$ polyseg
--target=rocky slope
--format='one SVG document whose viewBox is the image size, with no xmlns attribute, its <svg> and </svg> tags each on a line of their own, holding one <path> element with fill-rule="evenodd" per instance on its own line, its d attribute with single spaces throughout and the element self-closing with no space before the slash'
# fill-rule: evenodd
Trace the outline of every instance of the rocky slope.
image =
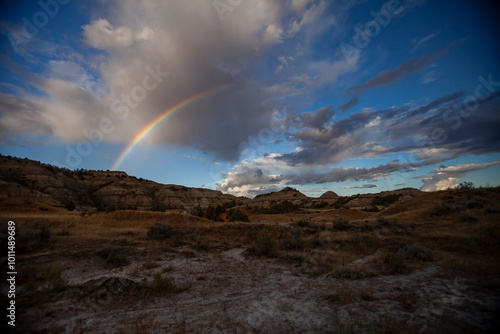
<svg viewBox="0 0 500 334">
<path fill-rule="evenodd" d="M 16 198 L 58 207 L 65 207 L 77 210 L 109 210 L 120 209 L 159 210 L 183 208 L 188 209 L 198 206 L 205 208 L 211 205 L 215 206 L 230 202 L 234 204 L 255 207 L 266 207 L 285 202 L 290 202 L 294 205 L 315 208 L 330 207 L 363 210 L 377 210 L 407 200 L 420 193 L 419 190 L 408 188 L 374 194 L 364 194 L 347 197 L 338 196 L 334 191 L 327 191 L 318 198 L 310 198 L 295 189 L 287 187 L 280 191 L 257 196 L 253 199 L 238 197 L 210 189 L 194 188 L 170 184 L 162 184 L 128 175 L 120 171 L 98 171 L 78 170 L 74 171 L 45 164 L 27 159 L 0 156 L 0 201 Z"/>
<path fill-rule="evenodd" d="M 177 185 L 163 184 L 130 176 L 124 172 L 114 171 L 88 171 L 84 170 L 72 171 L 26 159 L 0 157 L 0 184 L 2 188 L 0 199 L 17 198 L 29 198 L 30 200 L 54 206 L 70 206 L 74 204 L 76 210 L 137 209 L 141 210 L 175 208 L 183 207 L 188 208 L 197 206 L 206 207 L 210 205 L 217 205 L 234 200 L 243 203 L 250 200 L 246 198 L 240 198 L 210 189 L 192 188 Z"/>
</svg>

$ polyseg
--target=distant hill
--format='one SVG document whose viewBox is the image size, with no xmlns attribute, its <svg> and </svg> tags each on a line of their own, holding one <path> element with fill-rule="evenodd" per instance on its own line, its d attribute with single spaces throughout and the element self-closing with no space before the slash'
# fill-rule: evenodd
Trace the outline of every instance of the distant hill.
<svg viewBox="0 0 500 334">
<path fill-rule="evenodd" d="M 318 198 L 310 198 L 294 188 L 288 187 L 276 192 L 259 195 L 252 199 L 225 194 L 219 191 L 201 188 L 194 188 L 171 184 L 162 184 L 129 175 L 121 171 L 96 171 L 80 169 L 75 171 L 50 165 L 27 159 L 0 156 L 0 201 L 16 199 L 43 204 L 55 207 L 63 207 L 80 211 L 95 210 L 111 210 L 130 209 L 145 210 L 188 209 L 198 206 L 205 208 L 211 205 L 215 206 L 230 202 L 234 205 L 247 205 L 253 207 L 267 207 L 284 202 L 306 208 L 345 208 L 361 210 L 385 208 L 409 199 L 422 192 L 416 189 L 408 188 L 374 194 L 363 194 L 346 197 L 338 196 L 334 191 L 327 191 Z"/>
</svg>

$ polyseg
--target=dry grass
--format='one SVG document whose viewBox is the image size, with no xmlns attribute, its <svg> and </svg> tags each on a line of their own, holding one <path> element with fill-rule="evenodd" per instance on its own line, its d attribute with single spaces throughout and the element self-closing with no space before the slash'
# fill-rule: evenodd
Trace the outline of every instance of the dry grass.
<svg viewBox="0 0 500 334">
<path fill-rule="evenodd" d="M 111 247 L 132 251 L 138 247 L 146 247 L 150 249 L 173 249 L 182 245 L 205 251 L 216 252 L 237 247 L 247 248 L 259 255 L 270 256 L 335 271 L 336 276 L 355 279 L 374 274 L 406 272 L 406 266 L 412 266 L 412 261 L 400 259 L 394 254 L 383 263 L 383 258 L 363 269 L 338 269 L 354 261 L 404 242 L 424 246 L 436 254 L 434 261 L 449 270 L 498 274 L 500 270 L 496 264 L 500 251 L 500 216 L 499 212 L 500 192 L 487 189 L 470 193 L 456 191 L 424 193 L 377 213 L 373 213 L 344 209 L 334 210 L 328 208 L 278 215 L 251 214 L 249 223 L 216 222 L 180 213 L 177 209 L 167 212 L 129 211 L 125 210 L 108 213 L 77 213 L 55 208 L 40 210 L 45 204 L 20 202 L 13 199 L 0 203 L 5 210 L 0 215 L 6 219 L 14 219 L 20 230 L 28 230 L 35 224 L 44 224 L 51 233 L 50 240 L 42 242 L 35 248 L 30 248 L 29 252 L 55 249 L 59 252 L 81 257 L 94 257 L 96 250 Z M 147 236 L 148 229 L 157 223 L 165 224 L 183 233 L 164 240 L 150 240 Z M 443 214 L 434 215 L 432 210 L 438 205 L 455 208 Z M 339 219 L 346 220 L 346 228 L 337 228 Z M 144 264 L 149 268 L 155 261 Z"/>
</svg>

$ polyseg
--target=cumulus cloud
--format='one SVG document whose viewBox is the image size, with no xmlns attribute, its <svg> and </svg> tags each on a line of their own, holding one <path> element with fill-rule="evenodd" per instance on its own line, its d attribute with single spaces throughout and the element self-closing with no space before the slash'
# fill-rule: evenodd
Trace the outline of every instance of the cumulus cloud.
<svg viewBox="0 0 500 334">
<path fill-rule="evenodd" d="M 429 177 L 424 177 L 422 180 L 423 184 L 420 190 L 427 191 L 432 191 L 445 190 L 449 188 L 453 188 L 467 173 L 475 171 L 482 170 L 489 167 L 496 166 L 500 165 L 500 160 L 496 160 L 496 161 L 488 163 L 472 164 L 463 164 L 455 166 L 442 166 L 436 169 L 431 170 L 428 174 L 434 174 Z"/>
<path fill-rule="evenodd" d="M 500 136 L 497 131 L 500 126 L 500 116 L 497 111 L 500 107 L 500 91 L 477 97 L 478 106 L 474 112 L 466 110 L 464 103 L 464 92 L 459 91 L 435 99 L 426 104 L 417 106 L 363 111 L 337 121 L 333 118 L 329 123 L 319 122 L 306 122 L 331 109 L 320 109 L 302 118 L 297 115 L 290 114 L 286 119 L 289 127 L 294 125 L 298 130 L 290 135 L 300 148 L 294 152 L 269 154 L 264 157 L 245 162 L 236 169 L 224 174 L 222 180 L 216 184 L 219 190 L 242 195 L 251 190 L 265 192 L 268 187 L 277 188 L 294 185 L 337 183 L 348 181 L 374 181 L 384 179 L 401 173 L 416 171 L 423 167 L 439 164 L 464 155 L 477 155 L 494 153 L 500 151 Z M 420 176 L 424 183 L 422 190 L 443 189 L 458 181 L 468 170 L 485 168 L 491 165 L 466 165 L 456 169 L 450 168 L 431 171 L 434 176 Z M 359 168 L 327 167 L 338 162 L 366 157 L 377 157 L 400 152 L 410 153 L 413 157 L 407 161 L 402 159 L 372 167 Z"/>
<path fill-rule="evenodd" d="M 98 128 L 100 119 L 110 117 L 116 126 L 113 132 L 105 136 L 104 141 L 125 143 L 164 111 L 181 101 L 200 92 L 230 84 L 229 88 L 219 91 L 189 105 L 172 115 L 146 139 L 151 142 L 193 147 L 225 160 L 238 159 L 240 144 L 262 129 L 268 127 L 276 101 L 290 94 L 295 94 L 293 87 L 272 83 L 268 86 L 256 83 L 253 78 L 257 62 L 270 46 L 280 41 L 284 33 L 283 23 L 290 30 L 288 6 L 284 2 L 260 0 L 242 3 L 221 20 L 211 1 L 191 2 L 187 1 L 161 2 L 114 1 L 108 2 L 99 14 L 99 18 L 81 27 L 84 41 L 94 49 L 90 55 L 75 56 L 75 50 L 58 54 L 54 50 L 55 59 L 46 65 L 46 75 L 34 79 L 35 75 L 27 82 L 43 92 L 43 96 L 22 95 L 17 98 L 10 97 L 10 109 L 3 108 L 0 123 L 4 135 L 11 133 L 49 133 L 66 142 L 74 142 L 85 138 L 84 132 Z M 169 74 L 155 88 L 142 95 L 134 94 L 144 88 L 145 76 L 152 72 L 147 68 Z M 305 25 L 312 14 L 307 11 L 290 16 Z M 242 128 L 234 124 L 246 124 Z M 295 8 L 302 7 L 297 1 Z M 315 12 L 318 19 L 320 12 Z M 118 109 L 127 111 L 114 112 Z"/>
</svg>

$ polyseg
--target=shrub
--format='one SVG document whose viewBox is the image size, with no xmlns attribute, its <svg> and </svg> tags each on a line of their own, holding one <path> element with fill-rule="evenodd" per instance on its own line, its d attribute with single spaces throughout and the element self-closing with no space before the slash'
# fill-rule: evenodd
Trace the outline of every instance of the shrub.
<svg viewBox="0 0 500 334">
<path fill-rule="evenodd" d="M 399 246 L 398 252 L 402 254 L 405 258 L 412 261 L 423 262 L 428 262 L 433 260 L 433 255 L 431 251 L 427 248 L 423 246 L 403 244 Z"/>
<path fill-rule="evenodd" d="M 31 244 L 45 243 L 49 240 L 51 236 L 51 232 L 48 227 L 48 224 L 44 222 L 37 222 L 32 224 L 28 227 L 19 231 L 19 237 L 23 242 L 24 246 Z"/>
<path fill-rule="evenodd" d="M 148 238 L 156 240 L 161 240 L 170 238 L 174 236 L 178 236 L 183 234 L 183 231 L 175 229 L 172 226 L 161 223 L 157 223 L 153 225 L 148 229 L 147 234 Z"/>
<path fill-rule="evenodd" d="M 304 242 L 302 238 L 301 237 L 300 231 L 296 231 L 293 236 L 288 235 L 288 236 L 283 239 L 280 244 L 280 248 L 284 250 L 303 250 L 304 248 Z"/>
<path fill-rule="evenodd" d="M 167 276 L 163 277 L 160 272 L 156 272 L 153 277 L 153 281 L 151 283 L 151 287 L 155 292 L 159 292 L 164 293 L 173 291 L 175 286 L 173 277 Z"/>
<path fill-rule="evenodd" d="M 204 213 L 203 209 L 199 206 L 191 208 L 188 212 L 190 214 L 198 217 L 202 217 L 204 214 Z"/>
<path fill-rule="evenodd" d="M 374 205 L 373 204 L 370 208 L 366 207 L 367 208 L 363 209 L 363 211 L 368 212 L 379 212 L 380 210 Z"/>
<path fill-rule="evenodd" d="M 475 186 L 473 182 L 464 182 L 466 181 L 462 182 L 457 186 L 458 191 L 459 190 L 468 191 L 476 189 L 475 188 Z"/>
<path fill-rule="evenodd" d="M 176 293 L 181 292 L 187 290 L 188 286 L 180 286 L 176 284 L 174 278 L 168 275 L 162 276 L 161 272 L 157 272 L 153 275 L 153 279 L 149 286 L 153 292 L 157 294 L 161 294 Z"/>
<path fill-rule="evenodd" d="M 377 219 L 377 223 L 382 226 L 388 226 L 392 223 L 386 218 L 382 217 L 378 217 Z"/>
<path fill-rule="evenodd" d="M 218 215 L 215 207 L 211 205 L 209 205 L 206 210 L 205 213 L 206 218 L 211 220 L 216 221 L 218 217 Z"/>
<path fill-rule="evenodd" d="M 384 260 L 384 265 L 387 271 L 392 274 L 400 274 L 405 273 L 408 271 L 408 267 L 405 263 L 405 258 L 402 254 L 389 252 L 386 256 Z"/>
<path fill-rule="evenodd" d="M 324 208 L 328 206 L 328 202 L 322 201 L 320 202 L 318 202 L 311 205 L 311 208 L 320 209 L 320 208 Z"/>
<path fill-rule="evenodd" d="M 333 224 L 332 230 L 337 231 L 346 231 L 352 229 L 353 227 L 350 223 L 344 220 L 340 219 Z"/>
<path fill-rule="evenodd" d="M 232 222 L 236 221 L 249 222 L 249 218 L 246 214 L 241 211 L 237 209 L 232 209 L 228 211 L 229 217 L 229 221 Z"/>
<path fill-rule="evenodd" d="M 261 213 L 264 214 L 277 214 L 290 213 L 298 211 L 301 207 L 301 205 L 295 204 L 289 201 L 282 201 L 282 202 L 271 204 L 270 206 L 266 208 L 262 207 L 258 207 L 254 208 L 255 212 Z"/>
<path fill-rule="evenodd" d="M 70 234 L 69 230 L 65 228 L 62 228 L 61 231 L 60 230 L 57 234 L 57 236 L 69 236 Z"/>
<path fill-rule="evenodd" d="M 334 207 L 338 209 L 343 207 L 349 203 L 352 200 L 358 197 L 359 195 L 358 193 L 358 195 L 347 197 L 339 197 L 334 204 Z"/>
<path fill-rule="evenodd" d="M 60 292 L 66 289 L 68 285 L 66 281 L 62 278 L 60 269 L 38 265 L 27 265 L 22 267 L 19 273 L 20 279 L 24 283 L 24 287 L 28 290 L 33 290 L 37 288 L 39 283 L 46 284 L 47 289 L 58 292 Z"/>
<path fill-rule="evenodd" d="M 463 203 L 463 206 L 468 209 L 481 208 L 483 208 L 489 201 L 485 198 L 475 196 L 468 200 Z"/>
<path fill-rule="evenodd" d="M 66 202 L 64 207 L 69 211 L 73 211 L 75 208 L 76 207 L 74 202 L 70 200 L 69 200 Z"/>
<path fill-rule="evenodd" d="M 131 263 L 129 261 L 125 255 L 120 248 L 114 247 L 108 247 L 98 252 L 97 253 L 98 256 L 105 261 L 105 264 L 110 266 L 117 267 L 125 266 Z"/>
<path fill-rule="evenodd" d="M 378 205 L 383 206 L 388 206 L 396 202 L 402 195 L 403 194 L 389 194 L 391 195 L 383 196 L 378 196 L 373 199 L 372 204 L 374 206 Z"/>
<path fill-rule="evenodd" d="M 315 224 L 309 221 L 304 220 L 300 220 L 293 224 L 295 225 L 302 228 L 315 228 Z"/>
<path fill-rule="evenodd" d="M 64 291 L 67 287 L 68 285 L 66 281 L 62 278 L 61 274 L 61 270 L 56 268 L 50 268 L 46 273 L 46 278 L 48 282 L 48 288 L 51 290 L 59 292 Z"/>
<path fill-rule="evenodd" d="M 271 232 L 266 229 L 262 229 L 254 235 L 252 239 L 251 247 L 247 250 L 257 255 L 265 255 L 270 256 L 274 255 L 276 247 L 276 242 L 273 237 Z"/>
<path fill-rule="evenodd" d="M 449 206 L 445 204 L 438 204 L 431 208 L 431 209 L 429 212 L 430 217 L 431 216 L 438 217 L 443 217 L 453 212 L 453 209 Z"/>
</svg>

